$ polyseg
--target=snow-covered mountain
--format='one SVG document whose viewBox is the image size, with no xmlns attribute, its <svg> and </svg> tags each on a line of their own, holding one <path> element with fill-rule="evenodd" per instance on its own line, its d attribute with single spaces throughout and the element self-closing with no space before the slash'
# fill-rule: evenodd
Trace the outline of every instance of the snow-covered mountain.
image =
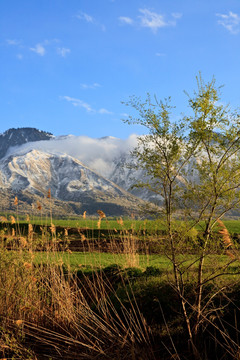
<svg viewBox="0 0 240 360">
<path fill-rule="evenodd" d="M 18 195 L 19 199 L 24 199 L 31 202 L 31 196 L 46 197 L 47 191 L 51 189 L 52 198 L 65 203 L 78 204 L 79 213 L 86 210 L 90 213 L 95 213 L 99 208 L 109 215 L 119 215 L 137 210 L 142 200 L 127 191 L 134 181 L 131 177 L 130 170 L 123 166 L 128 157 L 129 151 L 136 141 L 135 137 L 125 140 L 109 137 L 94 139 L 86 137 L 67 136 L 55 137 L 48 133 L 42 132 L 35 129 L 23 128 L 21 129 L 12 129 L 1 135 L 0 140 L 0 147 L 5 138 L 9 139 L 3 147 L 6 155 L 0 159 L 0 192 L 7 194 Z M 72 206 L 72 210 L 76 212 L 76 207 Z"/>
<path fill-rule="evenodd" d="M 51 133 L 43 131 L 38 130 L 34 128 L 22 128 L 16 129 L 12 128 L 2 133 L 4 134 L 0 134 L 0 158 L 4 157 L 9 149 L 10 147 L 17 146 L 30 142 L 33 142 L 43 140 L 48 140 L 52 138 L 53 136 Z"/>
</svg>

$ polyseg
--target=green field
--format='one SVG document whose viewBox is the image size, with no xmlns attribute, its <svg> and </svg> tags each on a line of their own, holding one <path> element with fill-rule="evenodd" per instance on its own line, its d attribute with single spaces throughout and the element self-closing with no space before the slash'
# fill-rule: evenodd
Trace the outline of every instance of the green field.
<svg viewBox="0 0 240 360">
<path fill-rule="evenodd" d="M 149 233 L 153 233 L 159 231 L 164 231 L 166 228 L 164 221 L 159 219 L 155 220 L 151 220 L 147 219 L 139 220 L 127 218 L 117 218 L 102 218 L 100 228 L 104 230 L 114 231 L 115 230 L 127 230 L 131 229 L 136 232 L 145 231 Z M 77 228 L 98 229 L 98 224 L 99 218 L 95 217 L 90 217 L 85 219 L 81 216 L 77 217 L 60 219 L 53 218 L 52 223 L 56 226 L 67 228 Z M 230 233 L 240 234 L 240 220 L 225 220 L 223 221 L 227 228 Z M 49 217 L 43 217 L 31 216 L 29 222 L 34 225 L 42 225 L 49 226 L 51 225 L 51 221 Z M 26 216 L 19 215 L 19 224 L 26 224 Z M 196 227 L 197 230 L 201 231 L 204 222 L 200 222 Z M 7 218 L 10 225 L 10 214 L 6 214 L 2 215 Z M 177 229 L 178 223 L 180 225 L 184 222 L 176 220 L 175 225 Z M 4 225 L 7 223 L 1 223 Z"/>
<path fill-rule="evenodd" d="M 68 252 L 36 252 L 34 255 L 34 264 L 49 263 L 59 265 L 64 265 L 68 268 L 74 271 L 81 269 L 94 269 L 104 268 L 114 264 L 123 267 L 130 267 L 132 266 L 137 267 L 143 270 L 150 266 L 158 268 L 164 272 L 172 271 L 172 264 L 169 258 L 164 255 L 144 255 L 140 254 L 130 256 L 129 254 L 117 254 L 93 252 L 85 252 L 87 253 L 75 252 L 70 253 Z M 210 255 L 206 257 L 205 264 L 208 271 L 214 271 L 229 263 L 230 259 L 227 255 Z M 197 262 L 194 262 L 198 259 L 198 255 L 179 255 L 178 258 L 179 262 L 182 263 L 182 269 L 187 269 L 192 263 L 191 270 L 197 270 Z M 234 261 L 230 267 L 236 271 L 240 265 L 240 261 Z"/>
<path fill-rule="evenodd" d="M 89 252 L 84 253 L 80 252 L 74 252 L 70 253 L 66 252 L 55 252 L 51 253 L 41 252 L 36 252 L 34 258 L 34 263 L 38 264 L 42 263 L 46 263 L 63 264 L 70 267 L 71 269 L 76 270 L 86 267 L 88 268 L 90 267 L 94 269 L 99 268 L 104 268 L 111 265 L 116 264 L 123 267 L 127 267 L 131 263 L 129 262 L 135 263 L 136 267 L 144 269 L 148 266 L 155 266 L 160 268 L 164 270 L 171 266 L 170 260 L 166 257 L 162 255 L 135 255 L 135 260 L 132 256 L 132 262 L 129 255 L 121 254 L 113 254 L 109 253 Z"/>
<path fill-rule="evenodd" d="M 138 220 L 126 218 L 119 218 L 113 219 L 103 218 L 101 221 L 101 229 L 107 229 L 111 230 L 118 229 L 116 230 L 127 229 L 133 229 L 137 231 L 142 230 L 147 230 L 153 232 L 159 230 L 164 230 L 165 228 L 163 221 L 157 220 L 147 220 L 149 219 L 142 220 Z M 83 219 L 80 215 L 78 218 L 69 218 L 61 219 L 53 218 L 52 222 L 56 226 L 77 228 L 81 228 L 98 229 L 98 224 L 99 218 L 96 217 Z M 19 223 L 22 224 L 29 222 L 34 225 L 51 225 L 51 221 L 49 217 L 44 217 L 40 218 L 35 216 L 31 217 L 29 221 L 26 221 L 26 216 L 19 215 Z M 1 215 L 8 219 L 5 223 L 10 223 L 10 215 Z"/>
</svg>

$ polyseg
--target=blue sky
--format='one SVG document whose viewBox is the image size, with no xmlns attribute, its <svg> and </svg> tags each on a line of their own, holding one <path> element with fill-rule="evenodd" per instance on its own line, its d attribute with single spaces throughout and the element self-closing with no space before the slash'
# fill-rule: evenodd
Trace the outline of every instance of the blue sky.
<svg viewBox="0 0 240 360">
<path fill-rule="evenodd" d="M 181 112 L 188 112 L 185 90 L 191 94 L 196 87 L 195 76 L 201 71 L 204 79 L 208 81 L 215 75 L 218 85 L 224 84 L 222 102 L 231 104 L 234 108 L 240 106 L 240 70 L 240 0 L 234 0 L 127 0 L 1 0 L 0 5 L 0 42 L 1 64 L 0 133 L 11 127 L 25 127 L 30 126 L 51 132 L 55 135 L 71 134 L 98 137 L 109 135 L 124 138 L 128 137 L 132 132 L 143 133 L 142 129 L 126 125 L 120 120 L 132 112 L 120 102 L 128 100 L 130 95 L 137 95 L 145 99 L 147 91 L 160 98 L 172 96 L 172 104 L 176 106 L 173 117 L 177 118 Z"/>
</svg>

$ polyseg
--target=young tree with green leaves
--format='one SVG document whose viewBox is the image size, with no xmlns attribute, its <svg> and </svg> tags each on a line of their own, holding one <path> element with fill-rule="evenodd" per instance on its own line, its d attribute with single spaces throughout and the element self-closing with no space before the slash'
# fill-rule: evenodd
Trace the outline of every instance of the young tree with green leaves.
<svg viewBox="0 0 240 360">
<path fill-rule="evenodd" d="M 228 212 L 238 207 L 240 200 L 240 119 L 238 113 L 232 113 L 228 106 L 221 105 L 220 98 L 220 87 L 216 87 L 214 77 L 210 83 L 204 83 L 200 74 L 197 80 L 198 89 L 191 98 L 189 95 L 189 105 L 193 112 L 193 116 L 188 117 L 189 131 L 189 141 L 193 140 L 198 143 L 195 161 L 192 164 L 192 170 L 195 176 L 189 177 L 187 185 L 185 189 L 185 209 L 187 209 L 189 217 L 194 219 L 195 223 L 201 222 L 203 232 L 198 271 L 197 297 L 196 301 L 197 315 L 194 332 L 197 334 L 202 312 L 202 301 L 203 285 L 207 282 L 203 277 L 203 272 L 204 260 L 206 256 L 213 229 L 219 219 L 221 219 Z"/>
<path fill-rule="evenodd" d="M 180 299 L 190 338 L 192 340 L 192 333 L 189 318 L 186 309 L 186 302 L 184 296 L 184 287 L 177 257 L 176 241 L 173 216 L 178 207 L 179 199 L 183 189 L 182 182 L 185 175 L 185 169 L 189 164 L 194 155 L 197 144 L 194 139 L 190 142 L 187 141 L 188 126 L 188 120 L 185 119 L 173 122 L 170 118 L 172 108 L 169 98 L 164 101 L 158 101 L 156 97 L 152 100 L 148 93 L 145 103 L 136 97 L 131 97 L 129 102 L 125 104 L 134 108 L 140 117 L 130 117 L 125 122 L 129 124 L 136 124 L 141 125 L 146 128 L 148 134 L 138 137 L 138 144 L 131 153 L 135 161 L 132 166 L 136 170 L 143 170 L 144 174 L 144 178 L 140 182 L 136 183 L 135 187 L 145 188 L 158 195 L 162 198 L 161 210 L 158 210 L 165 219 L 170 252 L 167 256 L 172 260 L 175 283 L 175 287 Z"/>
<path fill-rule="evenodd" d="M 220 103 L 220 88 L 216 87 L 215 79 L 208 83 L 204 83 L 200 74 L 197 78 L 198 89 L 188 101 L 190 109 L 194 115 L 184 117 L 178 121 L 172 121 L 170 117 L 172 109 L 169 98 L 163 102 L 151 98 L 149 94 L 145 102 L 136 97 L 132 97 L 126 105 L 131 107 L 138 113 L 137 117 L 131 117 L 125 123 L 142 125 L 147 131 L 146 135 L 138 136 L 138 144 L 132 152 L 132 156 L 135 160 L 133 167 L 144 172 L 145 176 L 136 186 L 146 188 L 162 197 L 162 209 L 166 224 L 170 252 L 169 256 L 172 262 L 176 290 L 179 296 L 191 343 L 196 356 L 195 340 L 199 331 L 199 327 L 205 316 L 202 312 L 205 308 L 203 304 L 203 292 L 204 286 L 212 277 L 204 278 L 203 274 L 204 260 L 207 254 L 213 229 L 216 224 L 225 214 L 240 204 L 240 121 L 237 113 L 233 113 L 225 106 Z M 177 258 L 177 244 L 173 225 L 175 211 L 181 207 L 182 214 L 192 221 L 190 227 L 200 223 L 203 227 L 199 247 L 198 269 L 195 290 L 196 298 L 194 304 L 186 306 L 187 302 L 185 298 L 185 285 L 182 274 L 181 265 Z"/>
</svg>

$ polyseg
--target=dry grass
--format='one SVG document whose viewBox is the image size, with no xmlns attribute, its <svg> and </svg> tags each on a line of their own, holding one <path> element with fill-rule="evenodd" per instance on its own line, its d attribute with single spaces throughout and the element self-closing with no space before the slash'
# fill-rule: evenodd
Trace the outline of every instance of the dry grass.
<svg viewBox="0 0 240 360">
<path fill-rule="evenodd" d="M 46 198 L 49 202 L 51 226 L 42 226 L 41 235 L 36 235 L 31 220 L 31 216 L 27 216 L 28 227 L 26 235 L 21 234 L 17 216 L 13 216 L 9 219 L 2 216 L 0 220 L 3 224 L 11 223 L 5 230 L 0 245 L 0 359 L 33 359 L 37 360 L 46 359 L 88 359 L 151 360 L 163 358 L 154 352 L 152 333 L 157 330 L 149 325 L 153 320 L 147 323 L 140 309 L 130 282 L 121 272 L 117 271 L 128 305 L 121 299 L 114 283 L 114 277 L 108 277 L 104 271 L 96 271 L 92 268 L 90 276 L 83 275 L 78 277 L 61 262 L 55 263 L 50 260 L 51 255 L 59 251 L 59 240 L 55 225 L 52 220 L 52 202 L 51 193 L 49 190 Z M 233 359 L 240 351 L 239 343 L 224 331 L 224 326 L 220 319 L 217 326 L 213 320 L 213 315 L 217 318 L 224 307 L 215 308 L 214 300 L 220 292 L 224 293 L 224 287 L 220 290 L 216 287 L 212 295 L 206 294 L 205 304 L 203 308 L 202 321 L 205 333 L 211 325 L 225 339 L 219 344 L 219 336 L 214 338 L 216 346 L 222 346 L 226 354 L 230 354 Z M 135 267 L 139 265 L 139 257 L 138 238 L 134 228 L 127 229 L 122 218 L 118 218 L 118 224 L 121 228 L 121 242 L 117 241 L 113 229 L 110 235 L 109 251 L 115 254 L 124 254 L 126 267 Z M 219 231 L 226 254 L 231 257 L 230 261 L 235 261 L 237 257 L 237 252 L 226 228 L 222 222 L 218 220 Z M 165 318 L 161 305 L 159 304 L 164 322 L 161 326 L 167 330 L 170 340 L 171 350 L 162 342 L 168 359 L 180 359 L 168 328 L 169 324 Z M 194 282 L 190 278 L 194 277 L 194 272 L 189 270 L 195 265 L 195 260 L 190 266 L 180 259 L 179 266 L 183 283 L 191 286 Z M 40 246 L 44 250 L 49 261 L 37 265 L 34 260 L 35 252 Z M 78 237 L 85 247 L 85 251 L 95 252 L 94 242 L 90 243 L 79 228 Z M 99 209 L 98 229 L 100 233 L 103 222 L 109 222 L 105 214 Z M 64 250 L 70 252 L 68 246 L 69 236 L 67 227 L 64 232 Z M 190 312 L 194 315 L 195 308 L 187 298 L 187 286 L 186 289 L 186 302 Z M 238 337 L 237 315 L 234 329 Z M 42 213 L 42 204 L 37 204 L 38 211 Z M 216 272 L 210 279 L 219 278 Z M 169 284 L 172 284 L 172 277 L 169 275 Z M 86 211 L 82 216 L 86 220 Z M 206 282 L 210 276 L 206 273 Z M 155 299 L 150 299 L 153 304 Z M 15 204 L 18 208 L 17 199 Z"/>
<path fill-rule="evenodd" d="M 135 301 L 131 301 L 131 306 L 128 310 L 118 297 L 112 284 L 103 272 L 93 272 L 91 277 L 84 276 L 81 281 L 69 270 L 65 269 L 63 264 L 55 264 L 51 263 L 34 265 L 34 250 L 36 246 L 34 239 L 34 230 L 29 217 L 28 232 L 27 236 L 21 236 L 16 219 L 12 216 L 11 221 L 15 227 L 11 229 L 6 228 L 5 239 L 0 245 L 0 358 L 33 359 L 53 358 L 78 359 L 149 359 L 149 353 L 154 360 L 154 355 L 151 345 L 150 330 Z M 53 222 L 49 228 L 42 228 L 40 239 L 48 255 L 57 250 L 57 238 L 56 229 Z M 126 253 L 127 266 L 135 264 L 136 250 L 133 237 L 125 235 L 121 252 Z M 111 299 L 112 295 L 118 301 L 117 310 Z M 98 212 L 100 222 L 105 216 L 104 212 Z M 51 202 L 51 193 L 48 191 L 48 198 Z M 115 251 L 119 251 L 114 242 Z M 67 229 L 64 236 L 68 236 Z M 5 222 L 7 218 L 0 219 Z"/>
<path fill-rule="evenodd" d="M 35 345 L 32 349 L 32 354 L 37 357 L 46 345 L 53 359 L 61 355 L 70 359 L 85 359 L 97 356 L 107 359 L 110 353 L 120 359 L 134 359 L 134 355 L 143 344 L 151 351 L 149 329 L 136 304 L 133 301 L 131 310 L 127 310 L 119 299 L 120 314 L 115 308 L 110 297 L 115 291 L 112 285 L 103 273 L 94 273 L 91 279 L 84 277 L 80 282 L 72 273 L 64 271 L 61 265 L 57 266 L 52 264 L 34 266 L 31 251 L 19 247 L 19 251 L 9 256 L 9 252 L 1 249 L 0 301 L 1 337 L 3 343 L 1 357 L 7 357 L 18 354 L 18 358 L 25 359 L 26 354 L 34 340 Z M 10 333 L 14 341 L 7 342 Z"/>
</svg>

